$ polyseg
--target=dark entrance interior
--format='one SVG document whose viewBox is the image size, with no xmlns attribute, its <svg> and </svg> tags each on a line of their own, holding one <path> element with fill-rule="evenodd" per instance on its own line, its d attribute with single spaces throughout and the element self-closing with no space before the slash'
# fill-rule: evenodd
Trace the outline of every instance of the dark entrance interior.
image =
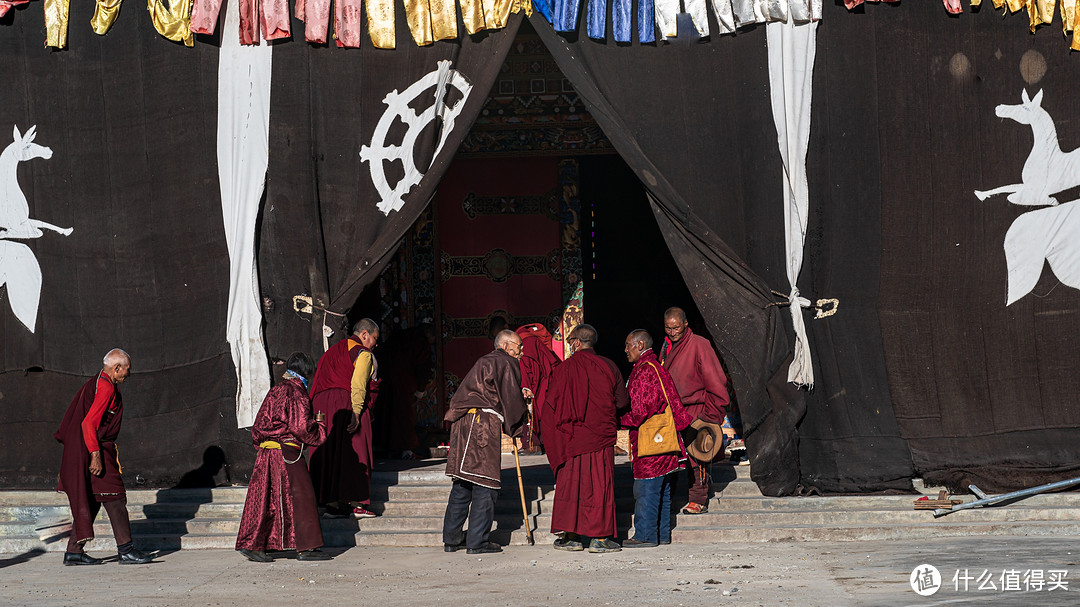
<svg viewBox="0 0 1080 607">
<path fill-rule="evenodd" d="M 395 260 L 359 297 L 348 320 L 370 317 L 383 325 L 384 351 L 396 351 L 395 336 L 428 322 L 437 328 L 431 350 L 430 382 L 420 387 L 412 412 L 421 450 L 444 441 L 442 418 L 446 403 L 475 359 L 491 349 L 491 329 L 504 317 L 509 328 L 540 321 L 552 332 L 580 280 L 585 320 L 601 333 L 597 351 L 630 371 L 623 350 L 624 337 L 632 330 L 645 327 L 659 343 L 663 338 L 663 311 L 670 306 L 684 307 L 694 331 L 703 331 L 701 318 L 654 219 L 643 184 L 614 149 L 526 20 L 480 115 L 460 149 L 430 205 L 404 239 Z M 376 430 L 376 450 L 392 457 L 407 446 Z M 401 424 L 406 413 L 383 402 L 384 424 Z"/>
</svg>

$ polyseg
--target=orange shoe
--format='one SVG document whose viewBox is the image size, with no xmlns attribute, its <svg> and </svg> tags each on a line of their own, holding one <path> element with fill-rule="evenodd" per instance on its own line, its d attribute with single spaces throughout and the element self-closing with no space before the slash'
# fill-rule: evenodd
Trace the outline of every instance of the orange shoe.
<svg viewBox="0 0 1080 607">
<path fill-rule="evenodd" d="M 689 502 L 681 511 L 682 515 L 683 514 L 693 515 L 707 513 L 708 511 L 708 506 L 699 504 L 693 502 Z"/>
</svg>

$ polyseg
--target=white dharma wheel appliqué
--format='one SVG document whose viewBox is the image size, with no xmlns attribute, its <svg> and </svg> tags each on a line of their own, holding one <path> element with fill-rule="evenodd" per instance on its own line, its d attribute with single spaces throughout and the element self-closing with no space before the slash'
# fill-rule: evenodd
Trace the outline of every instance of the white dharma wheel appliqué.
<svg viewBox="0 0 1080 607">
<path fill-rule="evenodd" d="M 438 61 L 437 69 L 425 75 L 399 94 L 396 89 L 387 94 L 383 101 L 387 106 L 376 127 L 369 145 L 362 146 L 360 152 L 361 161 L 368 163 L 372 181 L 381 198 L 376 207 L 386 215 L 392 210 L 400 210 L 404 203 L 404 199 L 415 185 L 419 184 L 429 166 L 422 171 L 415 165 L 414 150 L 417 139 L 430 122 L 438 118 L 442 121 L 438 142 L 431 161 L 437 158 L 472 90 L 472 85 L 459 71 L 451 69 L 451 60 Z M 393 187 L 389 184 L 385 171 L 385 163 L 401 160 L 405 174 Z M 408 128 L 400 144 L 387 143 L 387 134 L 397 118 Z M 433 103 L 418 114 L 409 105 L 423 93 L 433 88 Z M 448 85 L 454 87 L 462 96 L 452 107 L 446 104 Z"/>
</svg>

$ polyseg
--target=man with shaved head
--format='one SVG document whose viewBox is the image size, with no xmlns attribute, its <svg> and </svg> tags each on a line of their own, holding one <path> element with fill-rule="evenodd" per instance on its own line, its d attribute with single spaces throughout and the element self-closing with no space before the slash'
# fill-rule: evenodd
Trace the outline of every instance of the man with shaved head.
<svg viewBox="0 0 1080 607">
<path fill-rule="evenodd" d="M 673 307 L 665 311 L 664 322 L 666 337 L 659 356 L 660 361 L 672 377 L 683 405 L 694 418 L 717 424 L 722 424 L 729 402 L 726 376 L 711 343 L 703 337 L 695 334 L 689 328 L 685 312 L 681 308 Z M 689 501 L 682 514 L 699 514 L 707 512 L 710 481 L 709 466 L 712 462 L 699 462 L 691 456 L 689 472 L 690 478 Z"/>
<path fill-rule="evenodd" d="M 104 356 L 102 371 L 83 385 L 69 406 L 54 438 L 63 444 L 63 451 L 58 490 L 67 494 L 73 520 L 63 565 L 96 565 L 104 561 L 84 553 L 84 544 L 94 538 L 93 522 L 101 508 L 105 508 L 112 527 L 121 564 L 143 564 L 151 561 L 153 556 L 134 549 L 126 503 L 126 491 L 123 481 L 115 443 L 121 427 L 123 408 L 119 387 L 129 376 L 131 364 L 129 355 L 121 349 L 113 349 Z"/>
<path fill-rule="evenodd" d="M 371 518 L 377 515 L 369 510 L 371 477 L 374 461 L 372 443 L 373 438 L 371 410 L 377 398 L 379 385 L 378 364 L 373 352 L 379 337 L 379 327 L 372 319 L 364 318 L 354 325 L 352 335 L 330 347 L 319 360 L 311 388 L 313 410 L 323 413 L 327 422 L 327 439 L 321 446 L 311 449 L 309 463 L 312 484 L 318 504 L 326 509 L 323 516 L 329 518 Z"/>
<path fill-rule="evenodd" d="M 632 469 L 634 480 L 635 511 L 633 520 L 634 536 L 622 542 L 624 548 L 651 547 L 671 543 L 670 509 L 671 505 L 672 477 L 680 470 L 687 455 L 681 436 L 678 437 L 679 451 L 653 455 L 641 455 L 638 450 L 640 438 L 647 440 L 654 437 L 639 437 L 639 427 L 652 417 L 670 408 L 676 430 L 684 430 L 694 419 L 683 407 L 671 376 L 658 362 L 652 347 L 653 339 L 647 331 L 638 329 L 630 333 L 623 344 L 628 361 L 634 365 L 627 382 L 631 410 L 620 418 L 620 424 L 630 429 L 629 437 L 630 451 L 633 455 Z"/>
<path fill-rule="evenodd" d="M 503 551 L 499 544 L 490 541 L 490 533 L 494 518 L 494 509 L 501 483 L 501 438 L 503 433 L 515 437 L 521 430 L 527 410 L 522 390 L 519 361 L 522 350 L 522 339 L 514 331 L 500 330 L 495 337 L 493 351 L 479 358 L 464 378 L 451 399 L 444 420 L 451 424 L 446 473 L 453 481 L 444 517 L 443 533 L 444 551 L 453 552 L 465 548 L 468 554 L 496 553 Z M 467 534 L 462 530 L 467 518 L 468 522 Z"/>
<path fill-rule="evenodd" d="M 553 544 L 556 549 L 576 551 L 588 548 L 590 552 L 609 552 L 622 550 L 614 539 L 617 535 L 614 494 L 614 448 L 617 437 L 617 418 L 620 411 L 628 407 L 629 399 L 622 375 L 614 362 L 595 353 L 594 347 L 598 340 L 596 329 L 588 324 L 578 324 L 566 338 L 573 354 L 551 372 L 541 420 L 541 437 L 545 444 L 550 464 L 556 476 L 556 489 L 552 507 L 551 531 L 565 534 Z"/>
</svg>

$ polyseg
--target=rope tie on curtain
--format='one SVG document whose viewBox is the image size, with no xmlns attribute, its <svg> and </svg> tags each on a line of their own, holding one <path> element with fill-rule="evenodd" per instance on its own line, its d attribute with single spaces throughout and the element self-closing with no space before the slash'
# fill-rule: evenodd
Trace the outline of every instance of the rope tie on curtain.
<svg viewBox="0 0 1080 607">
<path fill-rule="evenodd" d="M 805 324 L 801 309 L 810 307 L 811 303 L 808 299 L 801 297 L 797 287 L 793 287 L 788 297 L 795 336 L 795 344 L 792 363 L 789 368 L 788 381 L 799 386 L 805 386 L 812 389 L 814 383 L 810 348 L 806 335 Z"/>
</svg>

